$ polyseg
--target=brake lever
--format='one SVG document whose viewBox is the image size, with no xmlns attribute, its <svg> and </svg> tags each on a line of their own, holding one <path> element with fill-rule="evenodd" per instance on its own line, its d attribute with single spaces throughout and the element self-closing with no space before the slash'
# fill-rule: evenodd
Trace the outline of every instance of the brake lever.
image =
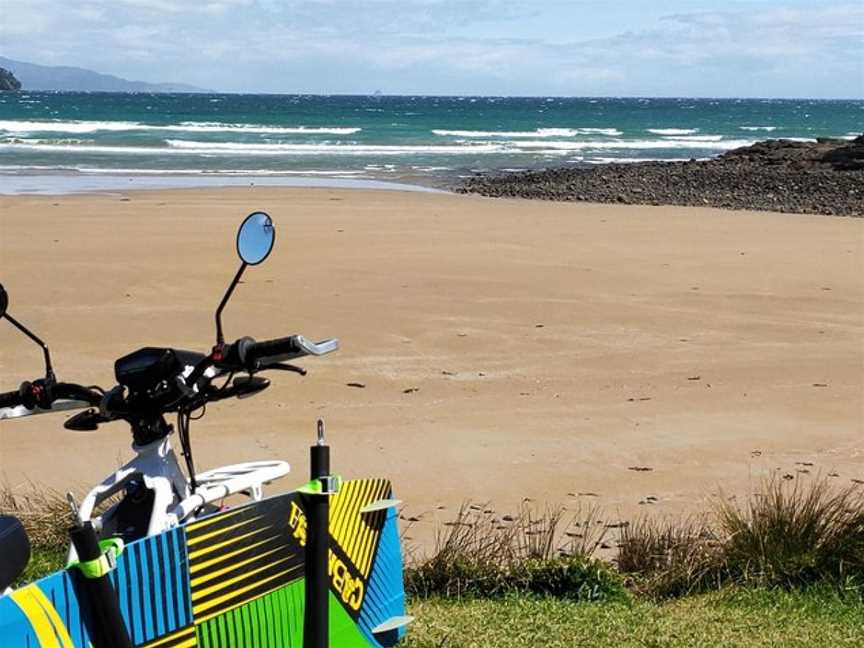
<svg viewBox="0 0 864 648">
<path fill-rule="evenodd" d="M 267 365 L 263 366 L 258 369 L 259 371 L 264 370 L 268 370 L 273 369 L 292 372 L 296 373 L 302 376 L 306 376 L 307 372 L 304 368 L 300 367 L 287 363 L 274 363 Z"/>
<path fill-rule="evenodd" d="M 64 428 L 77 431 L 92 431 L 98 429 L 99 424 L 109 422 L 112 420 L 104 416 L 96 409 L 90 408 L 75 415 L 68 419 L 64 423 Z"/>
</svg>

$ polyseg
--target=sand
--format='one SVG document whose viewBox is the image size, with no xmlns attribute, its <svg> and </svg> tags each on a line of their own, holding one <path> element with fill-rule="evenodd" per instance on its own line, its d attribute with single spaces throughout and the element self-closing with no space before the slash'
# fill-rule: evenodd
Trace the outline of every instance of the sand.
<svg viewBox="0 0 864 648">
<path fill-rule="evenodd" d="M 408 535 L 427 543 L 439 521 L 451 519 L 462 501 L 489 502 L 497 511 L 512 511 L 527 497 L 538 506 L 602 506 L 604 521 L 701 510 L 715 493 L 745 494 L 772 472 L 804 481 L 822 475 L 843 486 L 864 475 L 864 221 L 840 218 L 683 208 L 544 203 L 462 196 L 337 189 L 230 188 L 51 197 L 0 197 L 0 277 L 10 294 L 10 312 L 49 341 L 59 378 L 111 386 L 114 359 L 143 345 L 161 345 L 207 351 L 214 341 L 213 310 L 237 267 L 234 246 L 235 228 L 248 211 L 265 208 L 277 221 L 277 247 L 264 265 L 250 269 L 225 312 L 226 336 L 266 338 L 298 333 L 314 338 L 340 337 L 343 349 L 331 357 L 303 361 L 310 375 L 275 374 L 272 388 L 253 399 L 214 404 L 192 430 L 198 468 L 275 456 L 292 462 L 295 475 L 284 486 L 305 482 L 307 454 L 318 416 L 326 418 L 335 469 L 344 476 L 387 475 L 407 505 L 404 515 L 421 519 Z M 91 433 L 65 431 L 60 414 L 0 422 L 0 475 L 14 489 L 34 484 L 80 492 L 129 458 L 131 435 L 121 421 Z M 40 351 L 7 324 L 0 326 L 0 391 L 41 373 Z"/>
</svg>

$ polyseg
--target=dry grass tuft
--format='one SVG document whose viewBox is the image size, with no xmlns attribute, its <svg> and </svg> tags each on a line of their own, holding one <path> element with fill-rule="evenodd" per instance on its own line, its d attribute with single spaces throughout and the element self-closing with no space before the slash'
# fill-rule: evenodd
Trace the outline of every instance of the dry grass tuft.
<svg viewBox="0 0 864 648">
<path fill-rule="evenodd" d="M 472 510 L 468 505 L 463 505 L 454 521 L 448 523 L 439 534 L 433 554 L 427 558 L 414 561 L 405 572 L 406 592 L 417 597 L 443 596 L 448 597 L 495 597 L 513 593 L 526 593 L 556 596 L 581 600 L 599 600 L 624 597 L 622 582 L 609 565 L 592 557 L 605 535 L 605 529 L 595 523 L 596 515 L 593 510 L 584 516 L 574 516 L 569 525 L 563 525 L 563 510 L 548 509 L 539 513 L 525 507 L 516 515 L 499 517 L 492 513 Z"/>
</svg>

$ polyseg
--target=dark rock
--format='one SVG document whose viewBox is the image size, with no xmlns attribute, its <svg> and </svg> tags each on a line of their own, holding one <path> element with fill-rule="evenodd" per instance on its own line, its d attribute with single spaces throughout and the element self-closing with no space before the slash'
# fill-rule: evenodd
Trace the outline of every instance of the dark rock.
<svg viewBox="0 0 864 648">
<path fill-rule="evenodd" d="M 633 204 L 700 206 L 864 217 L 864 135 L 852 140 L 821 138 L 815 142 L 768 140 L 730 151 L 712 160 L 677 162 L 651 162 L 584 167 L 572 166 L 525 172 L 478 175 L 466 180 L 456 191 L 495 197 L 514 197 L 546 200 Z"/>
<path fill-rule="evenodd" d="M 20 90 L 22 86 L 20 82 L 10 70 L 0 67 L 0 92 L 8 91 L 12 91 L 12 92 Z"/>
</svg>

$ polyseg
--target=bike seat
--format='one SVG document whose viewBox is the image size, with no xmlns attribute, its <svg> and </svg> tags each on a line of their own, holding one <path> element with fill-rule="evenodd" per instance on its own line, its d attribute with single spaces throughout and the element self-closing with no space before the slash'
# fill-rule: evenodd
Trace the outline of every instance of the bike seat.
<svg viewBox="0 0 864 648">
<path fill-rule="evenodd" d="M 11 516 L 0 515 L 0 594 L 18 578 L 27 566 L 30 556 L 30 543 L 26 532 L 19 519 Z"/>
</svg>

